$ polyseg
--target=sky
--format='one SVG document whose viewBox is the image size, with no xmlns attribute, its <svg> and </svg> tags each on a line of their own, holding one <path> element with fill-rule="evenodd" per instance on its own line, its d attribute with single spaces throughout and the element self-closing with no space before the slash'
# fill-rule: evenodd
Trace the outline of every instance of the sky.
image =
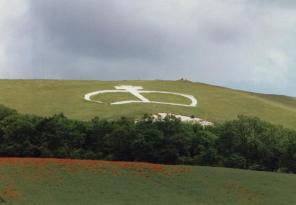
<svg viewBox="0 0 296 205">
<path fill-rule="evenodd" d="M 282 94 L 296 96 L 296 0 L 148 0 L 41 0 L 0 0 L 0 79 L 72 79 L 109 80 L 134 79 L 138 80 L 155 79 L 174 80 L 183 78 L 195 81 L 258 92 Z"/>
</svg>

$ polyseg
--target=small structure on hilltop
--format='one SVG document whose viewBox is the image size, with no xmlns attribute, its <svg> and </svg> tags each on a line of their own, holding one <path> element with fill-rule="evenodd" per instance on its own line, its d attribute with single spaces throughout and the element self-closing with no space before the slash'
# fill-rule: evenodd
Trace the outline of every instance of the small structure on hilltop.
<svg viewBox="0 0 296 205">
<path fill-rule="evenodd" d="M 180 77 L 182 78 L 178 79 L 178 81 L 181 81 L 192 82 L 192 81 L 186 78 Z"/>
</svg>

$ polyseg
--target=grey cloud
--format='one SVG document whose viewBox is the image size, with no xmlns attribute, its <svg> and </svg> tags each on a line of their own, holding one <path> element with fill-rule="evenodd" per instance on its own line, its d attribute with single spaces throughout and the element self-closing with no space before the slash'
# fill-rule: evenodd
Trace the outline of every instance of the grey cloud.
<svg viewBox="0 0 296 205">
<path fill-rule="evenodd" d="M 72 0 L 26 0 L 28 7 L 26 12 L 14 27 L 15 38 L 6 49 L 9 63 L 5 64 L 9 69 L 3 69 L 2 76 L 7 77 L 39 78 L 94 79 L 110 80 L 115 79 L 174 79 L 182 77 L 186 77 L 193 80 L 254 90 L 257 88 L 250 85 L 258 85 L 268 92 L 274 90 L 295 95 L 293 81 L 296 77 L 291 77 L 292 67 L 296 65 L 294 48 L 290 46 L 294 39 L 296 17 L 291 10 L 295 5 L 294 1 L 241 0 L 237 1 L 229 0 L 190 0 L 186 1 L 176 0 L 166 1 L 152 0 L 148 1 L 128 0 Z M 278 55 L 286 61 L 283 65 L 278 67 L 270 62 L 270 50 L 274 59 Z M 281 87 L 284 83 L 287 87 Z"/>
<path fill-rule="evenodd" d="M 291 9 L 295 9 L 296 5 L 296 2 L 293 0 L 259 0 L 261 1 L 257 0 L 251 0 L 252 3 L 255 3 L 270 7 L 271 6 L 279 7 Z"/>
<path fill-rule="evenodd" d="M 78 53 L 80 55 L 86 55 L 95 57 L 112 58 L 157 58 L 164 57 L 163 44 L 167 43 L 161 27 L 151 25 L 133 10 L 131 11 L 124 7 L 119 7 L 118 2 L 113 0 L 107 1 L 97 1 L 91 0 L 79 1 L 57 0 L 46 0 L 44 1 L 31 1 L 30 13 L 32 18 L 38 24 L 43 27 L 46 35 L 57 45 L 59 49 L 64 49 L 68 52 Z"/>
</svg>

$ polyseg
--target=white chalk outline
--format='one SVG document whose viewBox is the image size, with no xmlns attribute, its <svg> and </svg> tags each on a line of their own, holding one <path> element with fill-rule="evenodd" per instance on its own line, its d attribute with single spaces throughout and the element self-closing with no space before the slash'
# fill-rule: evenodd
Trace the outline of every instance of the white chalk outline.
<svg viewBox="0 0 296 205">
<path fill-rule="evenodd" d="M 120 85 L 122 86 L 115 86 L 115 90 L 104 90 L 96 91 L 86 94 L 84 97 L 85 100 L 91 102 L 100 103 L 104 103 L 100 101 L 95 101 L 91 99 L 92 97 L 100 94 L 109 93 L 130 93 L 140 100 L 138 100 L 120 101 L 111 103 L 111 105 L 116 105 L 134 103 L 149 103 L 160 104 L 171 105 L 189 107 L 196 107 L 197 105 L 197 101 L 195 97 L 191 95 L 181 93 L 164 91 L 149 91 L 141 90 L 144 88 L 140 86 Z M 191 100 L 191 104 L 190 105 L 186 104 L 175 103 L 163 102 L 155 101 L 151 101 L 140 94 L 143 93 L 153 93 L 168 94 L 181 96 Z"/>
</svg>

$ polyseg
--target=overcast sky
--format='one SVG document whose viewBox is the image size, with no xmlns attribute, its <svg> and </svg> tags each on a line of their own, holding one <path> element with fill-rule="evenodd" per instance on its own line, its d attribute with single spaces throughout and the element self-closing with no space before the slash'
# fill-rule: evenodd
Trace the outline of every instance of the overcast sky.
<svg viewBox="0 0 296 205">
<path fill-rule="evenodd" d="M 123 79 L 170 79 L 187 78 L 193 81 L 197 81 L 253 91 L 291 95 L 296 96 L 296 0 L 290 0 L 130 0 L 0 0 L 0 78 L 35 78 L 112 80 Z"/>
</svg>

